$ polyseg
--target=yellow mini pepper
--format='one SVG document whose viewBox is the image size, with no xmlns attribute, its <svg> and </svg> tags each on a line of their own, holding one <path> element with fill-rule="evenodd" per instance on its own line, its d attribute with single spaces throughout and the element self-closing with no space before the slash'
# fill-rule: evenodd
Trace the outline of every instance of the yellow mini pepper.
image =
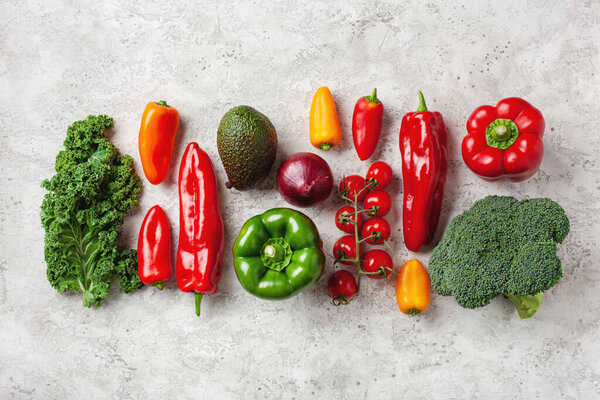
<svg viewBox="0 0 600 400">
<path fill-rule="evenodd" d="M 430 299 L 430 279 L 427 271 L 420 261 L 413 259 L 404 264 L 399 273 L 396 286 L 396 296 L 399 308 L 404 313 L 410 315 L 416 315 L 425 311 L 429 305 Z"/>
<path fill-rule="evenodd" d="M 310 139 L 313 146 L 323 150 L 328 150 L 338 145 L 341 140 L 341 132 L 335 103 L 332 95 L 328 87 L 320 87 L 315 93 L 310 110 L 309 125 Z"/>
</svg>

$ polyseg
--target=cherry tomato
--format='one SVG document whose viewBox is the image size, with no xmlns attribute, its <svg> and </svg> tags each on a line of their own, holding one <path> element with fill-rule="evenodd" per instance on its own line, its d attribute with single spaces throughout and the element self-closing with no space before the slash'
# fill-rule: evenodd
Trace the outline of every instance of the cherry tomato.
<svg viewBox="0 0 600 400">
<path fill-rule="evenodd" d="M 357 285 L 356 280 L 353 274 L 346 270 L 338 270 L 330 277 L 327 286 L 327 290 L 330 297 L 332 298 L 335 305 L 345 305 L 357 294 Z"/>
<path fill-rule="evenodd" d="M 373 182 L 374 188 L 381 190 L 385 189 L 391 182 L 393 178 L 393 172 L 390 166 L 386 163 L 382 161 L 379 161 L 372 164 L 368 170 L 366 177 L 367 181 Z"/>
<path fill-rule="evenodd" d="M 393 262 L 391 257 L 388 252 L 380 249 L 374 249 L 369 251 L 365 254 L 361 265 L 363 270 L 368 273 L 379 272 L 378 274 L 366 274 L 367 277 L 374 279 L 381 279 L 389 276 L 393 267 Z"/>
<path fill-rule="evenodd" d="M 347 265 L 355 265 L 355 261 L 352 259 L 356 259 L 356 241 L 354 235 L 345 235 L 337 240 L 333 247 L 333 254 L 336 260 L 340 260 L 341 263 Z M 360 243 L 359 249 L 359 253 L 362 254 L 363 252 L 363 247 Z M 346 260 L 341 260 L 342 257 L 346 258 Z"/>
<path fill-rule="evenodd" d="M 387 192 L 380 190 L 375 190 L 369 192 L 363 201 L 363 205 L 364 209 L 368 211 L 368 215 L 382 217 L 388 214 L 391 209 L 391 196 Z"/>
<path fill-rule="evenodd" d="M 375 234 L 375 236 L 371 238 L 366 240 L 367 243 L 372 244 L 382 244 L 384 240 L 388 240 L 390 236 L 391 232 L 389 223 L 383 218 L 375 217 L 377 218 L 371 218 L 366 220 L 363 225 L 361 231 L 361 237 L 364 238 L 371 236 L 371 234 Z"/>
<path fill-rule="evenodd" d="M 355 221 L 355 212 L 354 207 L 350 206 L 344 206 L 337 211 L 335 218 L 335 222 L 337 227 L 342 231 L 349 234 L 355 234 L 355 225 L 351 222 L 347 220 L 341 221 L 342 218 L 348 218 L 352 221 Z M 357 220 L 358 231 L 360 232 L 364 219 L 361 211 L 358 214 L 358 222 Z"/>
<path fill-rule="evenodd" d="M 360 192 L 360 193 L 357 199 L 360 201 L 367 195 L 368 190 L 361 190 L 366 186 L 366 182 L 364 178 L 358 175 L 351 175 L 344 178 L 340 183 L 340 187 L 339 187 L 341 195 L 348 197 L 351 201 L 355 201 L 355 194 Z"/>
</svg>

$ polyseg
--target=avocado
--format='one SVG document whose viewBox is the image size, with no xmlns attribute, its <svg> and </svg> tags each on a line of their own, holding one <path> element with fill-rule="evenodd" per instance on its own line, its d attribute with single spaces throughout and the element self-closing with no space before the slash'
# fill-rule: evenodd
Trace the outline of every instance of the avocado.
<svg viewBox="0 0 600 400">
<path fill-rule="evenodd" d="M 270 120 L 263 114 L 249 106 L 237 106 L 229 110 L 221 119 L 217 135 L 217 141 L 218 151 L 229 181 L 225 184 L 227 188 L 235 188 L 239 190 L 244 190 L 252 188 L 264 180 L 269 173 L 275 160 L 277 151 L 277 137 L 275 129 Z"/>
</svg>

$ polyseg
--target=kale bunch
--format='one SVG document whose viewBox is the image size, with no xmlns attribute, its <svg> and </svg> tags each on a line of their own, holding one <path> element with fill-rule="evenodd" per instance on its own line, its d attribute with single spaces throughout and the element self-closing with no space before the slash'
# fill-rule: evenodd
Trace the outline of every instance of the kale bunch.
<svg viewBox="0 0 600 400">
<path fill-rule="evenodd" d="M 541 198 L 520 201 L 508 196 L 489 196 L 478 201 L 468 210 L 453 219 L 445 232 L 443 239 L 434 250 L 429 265 L 429 272 L 433 289 L 441 295 L 452 295 L 460 305 L 466 308 L 473 308 L 488 305 L 492 299 L 501 294 L 513 301 L 521 318 L 528 318 L 534 315 L 541 303 L 543 292 L 557 284 L 562 275 L 561 263 L 556 254 L 557 244 L 563 241 L 570 229 L 570 222 L 562 207 L 551 199 Z"/>
<path fill-rule="evenodd" d="M 113 119 L 105 115 L 99 115 L 75 122 L 68 128 L 63 150 L 57 155 L 55 165 L 56 175 L 42 183 L 42 187 L 48 190 L 41 205 L 41 218 L 45 233 L 45 258 L 47 265 L 47 277 L 51 285 L 61 294 L 69 289 L 75 292 L 82 292 L 83 304 L 88 307 L 94 305 L 99 306 L 107 295 L 113 278 L 117 276 L 123 292 L 128 293 L 140 288 L 142 284 L 137 275 L 137 251 L 121 249 L 117 246 L 124 217 L 138 202 L 137 198 L 141 190 L 141 181 L 134 171 L 132 158 L 127 155 L 121 155 L 118 148 L 111 144 L 103 132 L 113 126 Z"/>
</svg>

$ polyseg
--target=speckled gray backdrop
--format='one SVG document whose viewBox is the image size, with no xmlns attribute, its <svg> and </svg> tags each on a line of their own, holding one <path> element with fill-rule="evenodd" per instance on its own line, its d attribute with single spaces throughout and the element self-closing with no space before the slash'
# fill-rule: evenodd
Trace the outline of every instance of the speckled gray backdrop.
<svg viewBox="0 0 600 400">
<path fill-rule="evenodd" d="M 598 398 L 600 394 L 600 350 L 599 193 L 600 3 L 591 1 L 474 1 L 440 5 L 435 2 L 299 2 L 237 1 L 188 4 L 182 2 L 10 0 L 0 4 L 0 399 L 129 398 L 293 399 L 488 398 Z M 383 134 L 376 156 L 392 164 L 397 176 L 392 188 L 395 199 L 393 246 L 397 266 L 413 256 L 404 248 L 398 218 L 401 207 L 400 163 L 397 138 L 402 114 L 417 107 L 416 90 L 424 91 L 430 109 L 442 111 L 450 132 L 450 172 L 441 224 L 490 192 L 524 197 L 547 196 L 562 203 L 572 220 L 572 232 L 560 249 L 565 278 L 547 294 L 536 317 L 523 322 L 503 298 L 477 311 L 461 309 L 453 299 L 434 295 L 425 316 L 409 319 L 396 308 L 393 282 L 364 282 L 362 297 L 349 307 L 333 307 L 325 294 L 325 283 L 333 268 L 329 259 L 325 274 L 315 287 L 284 303 L 264 301 L 247 294 L 238 284 L 227 252 L 220 294 L 204 299 L 201 319 L 193 314 L 193 296 L 179 292 L 173 281 L 161 292 L 149 287 L 131 295 L 120 294 L 117 285 L 101 309 L 84 309 L 79 296 L 57 294 L 46 281 L 39 207 L 44 194 L 39 182 L 53 174 L 53 163 L 69 124 L 90 114 L 106 113 L 116 118 L 111 140 L 135 158 L 138 172 L 137 136 L 141 114 L 147 101 L 165 99 L 179 110 L 182 122 L 174 157 L 176 166 L 186 143 L 197 140 L 213 159 L 221 185 L 226 179 L 217 154 L 215 137 L 220 116 L 233 105 L 250 104 L 270 117 L 280 137 L 277 167 L 285 156 L 298 151 L 315 151 L 308 141 L 308 111 L 315 88 L 328 84 L 336 98 L 344 139 L 338 149 L 320 154 L 331 164 L 336 180 L 344 174 L 365 173 L 369 163 L 360 163 L 352 148 L 350 122 L 355 101 L 376 86 L 386 109 Z M 545 157 L 539 172 L 525 184 L 487 183 L 475 177 L 462 162 L 459 151 L 466 118 L 476 106 L 514 95 L 525 97 L 543 111 L 547 121 Z M 222 207 L 229 249 L 244 220 L 271 207 L 285 205 L 275 189 L 274 171 L 259 188 L 244 193 L 221 190 Z M 139 208 L 125 221 L 124 243 L 133 246 L 145 211 L 157 202 L 168 212 L 176 237 L 178 209 L 175 166 L 165 183 L 156 188 L 145 182 Z M 306 211 L 320 228 L 328 254 L 338 234 L 332 220 L 339 203 L 333 195 L 326 203 Z M 426 263 L 431 251 L 417 255 Z"/>
</svg>

